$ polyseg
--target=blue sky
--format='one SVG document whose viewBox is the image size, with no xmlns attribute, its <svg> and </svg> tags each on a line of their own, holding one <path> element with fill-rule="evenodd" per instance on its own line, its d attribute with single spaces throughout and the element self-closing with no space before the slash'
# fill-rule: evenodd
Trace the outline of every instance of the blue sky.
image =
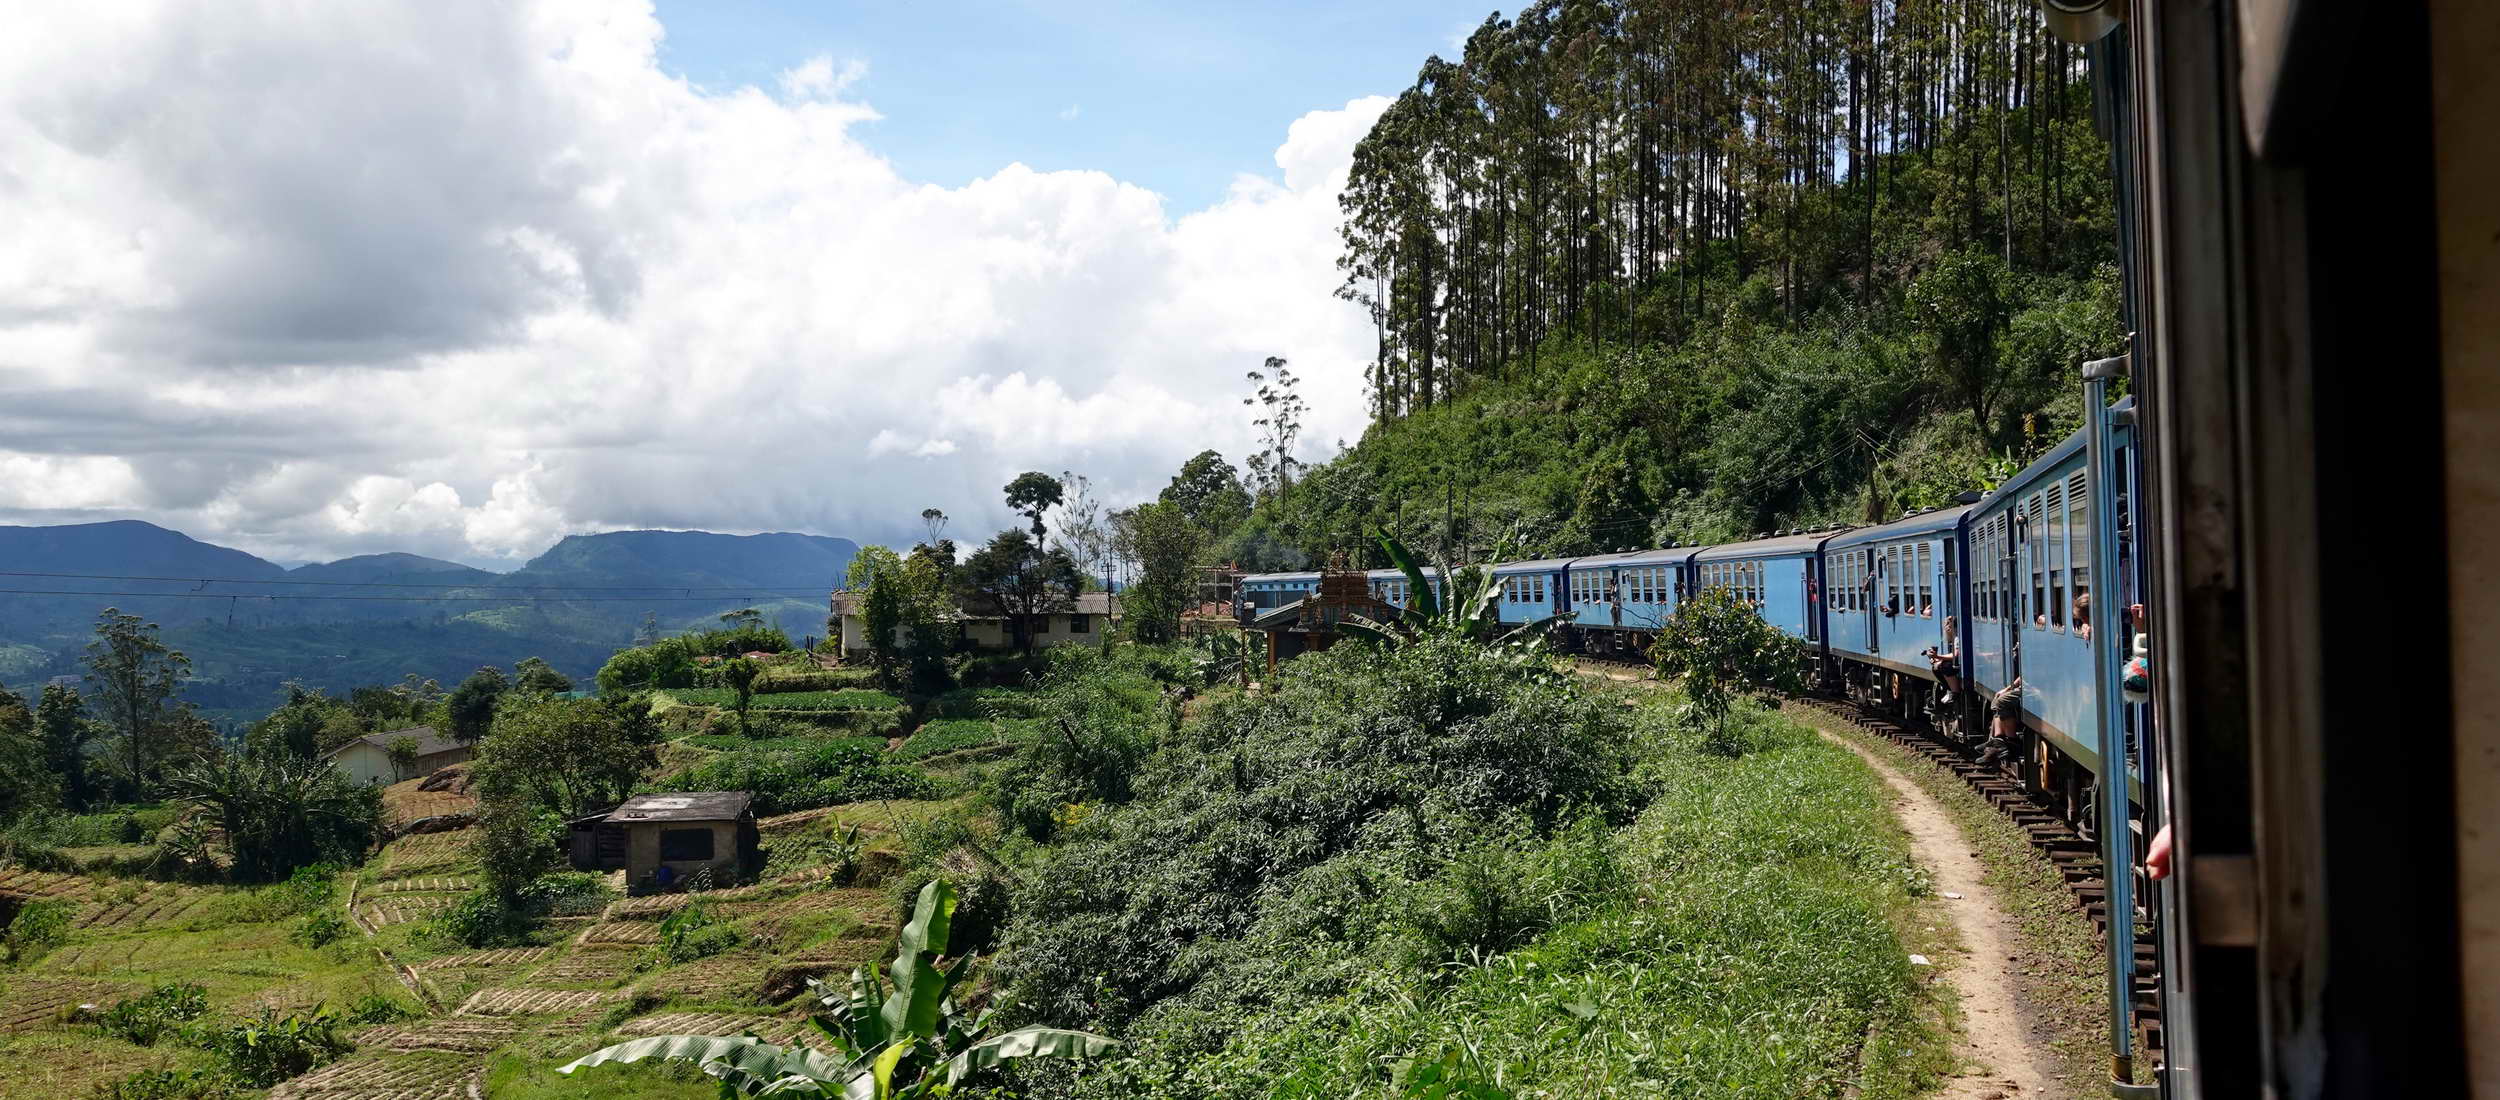
<svg viewBox="0 0 2500 1100">
<path fill-rule="evenodd" d="M 909 179 L 955 187 L 1017 161 L 1041 170 L 1095 169 L 1160 192 L 1172 214 L 1200 209 L 1219 199 L 1237 172 L 1274 173 L 1271 158 L 1284 125 L 1311 109 L 1340 106 L 1356 96 L 1396 93 L 1432 52 L 1453 53 L 1451 43 L 1494 10 L 1482 0 L 1244 4 L 869 2 L 865 0 L 659 0 L 662 66 L 705 87 L 772 86 L 778 74 L 819 54 L 866 63 L 866 76 L 846 92 L 885 116 L 856 132 Z"/>
</svg>

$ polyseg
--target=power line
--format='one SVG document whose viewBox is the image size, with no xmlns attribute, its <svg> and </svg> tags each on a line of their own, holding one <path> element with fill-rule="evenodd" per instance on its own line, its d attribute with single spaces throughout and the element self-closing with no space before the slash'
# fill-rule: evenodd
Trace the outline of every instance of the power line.
<svg viewBox="0 0 2500 1100">
<path fill-rule="evenodd" d="M 659 583 L 640 585 L 542 585 L 483 583 L 430 583 L 211 578 L 164 576 L 109 575 L 16 571 L 0 571 L 0 576 L 57 579 L 74 579 L 198 584 L 279 585 L 367 588 L 426 589 L 486 589 L 528 591 L 634 591 L 713 592 L 805 592 L 830 591 L 832 586 L 690 586 Z"/>
<path fill-rule="evenodd" d="M 642 603 L 688 601 L 713 603 L 738 601 L 770 590 L 728 590 L 742 593 L 742 597 L 721 596 L 614 596 L 564 597 L 332 595 L 265 593 L 188 592 L 119 592 L 105 591 L 0 589 L 0 595 L 107 597 L 139 599 L 176 598 L 225 600 L 246 599 L 262 600 L 411 602 L 416 603 L 469 602 L 509 603 L 549 603 L 616 602 Z"/>
</svg>

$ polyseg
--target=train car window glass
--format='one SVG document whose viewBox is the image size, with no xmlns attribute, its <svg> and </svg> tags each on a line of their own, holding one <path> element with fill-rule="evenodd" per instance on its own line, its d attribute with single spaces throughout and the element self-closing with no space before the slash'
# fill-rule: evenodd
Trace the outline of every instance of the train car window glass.
<svg viewBox="0 0 2500 1100">
<path fill-rule="evenodd" d="M 2031 573 L 2030 602 L 2024 610 L 2030 621 L 2026 626 L 2043 626 L 2047 625 L 2046 558 L 2038 541 L 2043 519 L 2043 496 L 2035 493 L 2027 502 L 2025 520 L 2022 530 L 2022 540 Z"/>
<path fill-rule="evenodd" d="M 2050 629 L 2062 632 L 2066 624 L 2068 608 L 2065 583 L 2067 559 L 2067 542 L 2064 528 L 2066 505 L 2062 483 L 2048 487 L 2045 497 L 2047 535 L 2045 542 L 2049 581 L 2048 601 L 2046 607 Z"/>
<path fill-rule="evenodd" d="M 2071 558 L 2071 590 L 2076 601 L 2083 601 L 2089 596 L 2091 568 L 2090 503 L 2085 472 L 2079 470 L 2070 476 L 2068 483 L 2069 516 L 2068 521 L 2068 538 Z"/>
<path fill-rule="evenodd" d="M 1985 530 L 1978 562 L 1974 567 L 1974 577 L 1980 586 L 1982 603 L 1979 612 L 1981 617 L 1994 621 L 1998 616 L 1998 595 L 1996 571 L 1996 528 L 1993 519 Z"/>
<path fill-rule="evenodd" d="M 1932 544 L 1921 543 L 1916 546 L 1916 582 L 1918 587 L 1921 617 L 1933 618 L 1934 613 L 1934 581 L 1933 570 L 1934 564 Z"/>
</svg>

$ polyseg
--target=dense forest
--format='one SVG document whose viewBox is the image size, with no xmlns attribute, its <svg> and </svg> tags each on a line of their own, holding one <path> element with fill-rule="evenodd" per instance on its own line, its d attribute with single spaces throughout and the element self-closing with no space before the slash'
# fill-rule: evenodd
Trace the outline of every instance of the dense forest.
<svg viewBox="0 0 2500 1100">
<path fill-rule="evenodd" d="M 2075 424 L 2074 366 L 2120 339 L 2108 154 L 2093 120 L 2083 53 L 2048 36 L 2024 0 L 1862 0 L 1858 3 L 1550 0 L 1476 29 L 1456 62 L 1433 56 L 1360 144 L 1343 197 L 1342 296 L 1368 312 L 1379 338 L 1367 375 L 1371 429 L 1332 461 L 1305 466 L 1275 449 L 1252 464 L 1259 508 L 1221 544 L 1244 567 L 1286 567 L 1363 543 L 1362 531 L 1380 524 L 1443 552 L 1565 553 L 1745 536 L 1770 528 L 1885 519 L 2003 477 Z M 1254 382 L 1272 388 L 1279 363 Z"/>
</svg>

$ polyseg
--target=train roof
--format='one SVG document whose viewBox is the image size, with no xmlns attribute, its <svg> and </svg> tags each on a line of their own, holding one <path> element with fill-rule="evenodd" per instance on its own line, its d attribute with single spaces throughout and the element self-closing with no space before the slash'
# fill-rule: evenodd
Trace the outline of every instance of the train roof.
<svg viewBox="0 0 2500 1100">
<path fill-rule="evenodd" d="M 1586 556 L 1574 560 L 1573 567 L 1610 568 L 1631 565 L 1666 564 L 1679 563 L 1696 551 L 1697 547 L 1678 547 L 1635 550 Z"/>
<path fill-rule="evenodd" d="M 1403 570 L 1395 568 L 1384 568 L 1366 571 L 1366 576 L 1375 579 L 1398 579 L 1407 576 Z M 1418 568 L 1426 577 L 1438 577 L 1440 573 L 1440 568 L 1433 566 L 1422 566 Z"/>
<path fill-rule="evenodd" d="M 1514 562 L 1496 563 L 1487 567 L 1487 571 L 1494 575 L 1506 575 L 1524 573 L 1543 572 L 1565 567 L 1577 558 L 1548 558 Z"/>
<path fill-rule="evenodd" d="M 1825 540 L 1834 536 L 1831 531 L 1815 531 L 1701 548 L 1695 556 L 1695 561 L 1763 558 L 1810 554 Z"/>
<path fill-rule="evenodd" d="M 1886 524 L 1854 529 L 1829 536 L 1825 550 L 1835 549 L 1909 535 L 1952 530 L 1961 523 L 1964 517 L 1979 506 L 1975 504 L 1953 506 L 1932 510 Z"/>
<path fill-rule="evenodd" d="M 1317 581 L 1322 575 L 1316 572 L 1290 572 L 1247 575 L 1239 579 L 1241 583 L 1307 581 Z"/>
</svg>

